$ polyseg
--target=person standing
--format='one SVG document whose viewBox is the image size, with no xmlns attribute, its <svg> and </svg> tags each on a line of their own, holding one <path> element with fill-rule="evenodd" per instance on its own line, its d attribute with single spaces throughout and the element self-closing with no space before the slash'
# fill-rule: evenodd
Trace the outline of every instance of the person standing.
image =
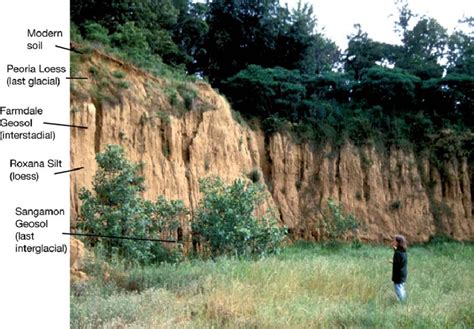
<svg viewBox="0 0 474 329">
<path fill-rule="evenodd" d="M 394 253 L 393 260 L 389 260 L 393 264 L 392 269 L 392 280 L 394 284 L 395 292 L 397 297 L 400 302 L 404 302 L 406 299 L 406 294 L 405 285 L 407 277 L 407 241 L 403 235 L 396 235 L 394 238 L 393 245 Z"/>
</svg>

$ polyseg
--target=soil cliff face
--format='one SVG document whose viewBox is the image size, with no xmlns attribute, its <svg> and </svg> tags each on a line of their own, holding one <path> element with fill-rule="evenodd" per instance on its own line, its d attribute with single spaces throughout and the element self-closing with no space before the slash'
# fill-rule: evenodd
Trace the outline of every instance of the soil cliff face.
<svg viewBox="0 0 474 329">
<path fill-rule="evenodd" d="M 359 235 L 365 241 L 382 242 L 397 233 L 405 234 L 411 242 L 425 241 L 437 233 L 445 233 L 457 239 L 472 239 L 474 234 L 472 195 L 472 171 L 466 159 L 452 159 L 444 164 L 442 173 L 426 159 L 418 159 L 412 151 L 395 149 L 379 152 L 373 147 L 358 148 L 348 143 L 336 151 L 329 146 L 315 146 L 294 144 L 291 137 L 280 134 L 266 136 L 258 129 L 253 130 L 235 120 L 227 101 L 205 83 L 187 84 L 153 78 L 125 64 L 99 53 L 95 52 L 84 57 L 78 65 L 79 73 L 91 76 L 89 80 L 73 82 L 71 94 L 71 124 L 88 126 L 88 129 L 72 129 L 71 134 L 71 166 L 86 168 L 71 175 L 71 210 L 73 226 L 80 206 L 78 195 L 81 187 L 92 188 L 91 183 L 96 170 L 95 154 L 103 150 L 107 144 L 120 144 L 125 148 L 128 159 L 134 162 L 144 162 L 143 174 L 146 187 L 144 198 L 155 199 L 159 194 L 174 199 L 182 199 L 189 208 L 195 208 L 199 200 L 199 178 L 218 175 L 229 181 L 238 177 L 246 177 L 251 171 L 258 170 L 271 196 L 267 203 L 279 210 L 281 222 L 287 225 L 294 238 L 320 239 L 321 210 L 329 197 L 342 202 L 346 210 L 354 213 L 365 224 Z M 190 233 L 189 220 L 183 220 L 184 234 Z"/>
</svg>

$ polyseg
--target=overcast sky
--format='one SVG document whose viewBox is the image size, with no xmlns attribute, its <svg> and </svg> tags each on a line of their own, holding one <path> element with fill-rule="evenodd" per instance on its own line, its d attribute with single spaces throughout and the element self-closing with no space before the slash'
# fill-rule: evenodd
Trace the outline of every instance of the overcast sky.
<svg viewBox="0 0 474 329">
<path fill-rule="evenodd" d="M 324 34 L 336 43 L 343 51 L 347 46 L 347 36 L 355 31 L 354 24 L 358 23 L 362 25 L 362 30 L 368 33 L 369 37 L 377 41 L 381 41 L 391 43 L 398 43 L 399 39 L 393 30 L 395 21 L 397 20 L 398 12 L 393 0 L 308 0 L 301 2 L 306 2 L 313 5 L 314 13 L 318 20 L 318 32 L 324 27 Z M 465 16 L 474 16 L 474 0 L 408 0 L 409 8 L 416 14 L 426 15 L 435 19 L 450 32 L 458 25 L 457 21 Z M 288 3 L 290 8 L 296 6 L 298 0 L 280 0 L 281 4 Z"/>
</svg>

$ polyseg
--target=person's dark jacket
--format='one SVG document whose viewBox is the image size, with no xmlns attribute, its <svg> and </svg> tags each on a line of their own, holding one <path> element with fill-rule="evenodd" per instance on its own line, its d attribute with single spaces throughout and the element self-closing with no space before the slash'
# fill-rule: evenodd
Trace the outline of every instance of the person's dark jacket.
<svg viewBox="0 0 474 329">
<path fill-rule="evenodd" d="M 392 277 L 392 281 L 396 284 L 402 283 L 406 282 L 407 274 L 407 253 L 404 251 L 396 249 L 394 254 L 393 261 Z"/>
</svg>

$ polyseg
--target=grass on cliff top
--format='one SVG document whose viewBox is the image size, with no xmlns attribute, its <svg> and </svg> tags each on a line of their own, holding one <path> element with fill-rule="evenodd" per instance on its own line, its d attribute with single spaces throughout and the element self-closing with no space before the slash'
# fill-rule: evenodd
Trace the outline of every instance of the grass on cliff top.
<svg viewBox="0 0 474 329">
<path fill-rule="evenodd" d="M 300 244 L 287 248 L 279 255 L 256 261 L 221 258 L 216 261 L 195 260 L 173 265 L 125 269 L 122 265 L 116 264 L 108 269 L 104 279 L 103 266 L 96 265 L 96 278 L 84 283 L 73 283 L 71 293 L 71 328 L 105 327 L 150 328 L 317 328 L 349 327 L 407 328 L 474 328 L 474 248 L 472 244 L 446 243 L 433 246 L 409 248 L 408 302 L 402 306 L 396 301 L 391 280 L 391 266 L 388 262 L 393 252 L 387 247 L 364 246 L 355 250 L 349 246 L 336 250 L 329 250 L 313 244 Z"/>
</svg>

